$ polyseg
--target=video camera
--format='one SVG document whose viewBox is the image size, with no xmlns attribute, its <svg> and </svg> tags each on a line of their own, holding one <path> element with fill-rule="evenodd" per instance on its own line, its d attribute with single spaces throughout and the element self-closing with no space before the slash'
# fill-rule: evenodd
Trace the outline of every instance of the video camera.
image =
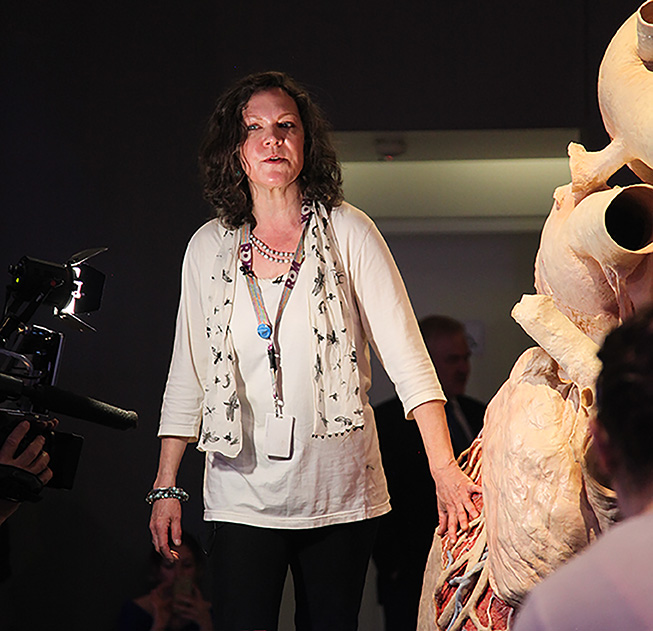
<svg viewBox="0 0 653 631">
<path fill-rule="evenodd" d="M 86 314 L 99 309 L 105 276 L 87 264 L 87 260 L 108 248 L 95 248 L 78 253 L 64 264 L 56 264 L 24 256 L 16 265 L 9 266 L 11 281 L 7 288 L 7 296 L 0 331 L 0 446 L 21 421 L 30 421 L 30 429 L 18 447 L 17 453 L 21 453 L 38 435 L 43 435 L 46 441 L 43 450 L 49 454 L 53 476 L 48 487 L 72 489 L 83 441 L 83 436 L 52 430 L 53 412 L 123 430 L 137 427 L 137 414 L 94 399 L 59 389 L 55 385 L 64 338 L 62 333 L 28 323 L 41 305 L 51 306 L 55 315 L 82 331 L 94 329 L 80 319 L 79 314 Z M 14 501 L 39 501 L 42 485 L 36 476 L 15 467 L 0 464 L 0 497 Z"/>
</svg>

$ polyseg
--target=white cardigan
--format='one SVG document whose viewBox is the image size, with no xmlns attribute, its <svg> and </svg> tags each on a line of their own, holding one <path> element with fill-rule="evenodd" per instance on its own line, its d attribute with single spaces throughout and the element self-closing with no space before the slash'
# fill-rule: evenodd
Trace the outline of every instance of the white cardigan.
<svg viewBox="0 0 653 631">
<path fill-rule="evenodd" d="M 238 398 L 242 403 L 243 445 L 240 454 L 232 459 L 215 452 L 207 453 L 204 487 L 205 519 L 279 528 L 308 528 L 372 518 L 391 510 L 382 467 L 372 409 L 366 395 L 371 379 L 368 345 L 370 341 L 393 382 L 407 414 L 422 402 L 445 399 L 421 336 L 403 282 L 385 242 L 371 220 L 365 214 L 346 203 L 332 211 L 330 219 L 357 310 L 353 315 L 356 348 L 363 392 L 365 428 L 339 436 L 313 438 L 313 408 L 311 378 L 310 330 L 307 299 L 312 281 L 302 268 L 280 324 L 279 335 L 285 413 L 296 417 L 292 457 L 287 460 L 269 460 L 263 448 L 266 413 L 274 411 L 266 350 L 268 345 L 256 335 L 257 323 L 243 274 L 237 273 L 231 328 L 238 359 L 236 373 Z M 199 437 L 204 389 L 215 386 L 207 383 L 208 347 L 205 333 L 213 258 L 220 244 L 221 226 L 215 219 L 202 226 L 190 241 L 183 264 L 182 290 L 173 356 L 163 402 L 159 436 Z M 273 319 L 284 284 L 259 280 L 268 313 Z M 403 431 L 400 420 L 396 431 Z"/>
</svg>

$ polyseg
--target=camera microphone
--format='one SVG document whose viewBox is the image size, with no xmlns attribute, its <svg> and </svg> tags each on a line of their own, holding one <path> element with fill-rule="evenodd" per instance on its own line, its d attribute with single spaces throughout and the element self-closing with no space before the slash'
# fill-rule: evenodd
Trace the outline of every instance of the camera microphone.
<svg viewBox="0 0 653 631">
<path fill-rule="evenodd" d="M 56 387 L 47 385 L 27 386 L 19 379 L 5 374 L 0 374 L 0 391 L 13 396 L 24 396 L 34 403 L 48 410 L 116 429 L 124 430 L 135 428 L 139 419 L 136 412 L 122 409 L 101 401 L 88 397 L 71 393 Z"/>
</svg>

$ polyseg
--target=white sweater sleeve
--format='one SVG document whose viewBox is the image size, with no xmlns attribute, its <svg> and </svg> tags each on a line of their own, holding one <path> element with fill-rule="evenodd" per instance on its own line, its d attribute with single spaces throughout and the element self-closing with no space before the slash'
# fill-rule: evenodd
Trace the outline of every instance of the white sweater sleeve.
<svg viewBox="0 0 653 631">
<path fill-rule="evenodd" d="M 211 271 L 206 269 L 211 263 L 207 239 L 210 232 L 207 224 L 191 240 L 185 254 L 182 269 L 181 295 L 177 317 L 173 353 L 163 400 L 160 425 L 158 435 L 187 437 L 198 440 L 206 379 L 209 348 L 207 341 L 205 307 L 204 303 L 206 298 L 205 277 Z"/>
</svg>

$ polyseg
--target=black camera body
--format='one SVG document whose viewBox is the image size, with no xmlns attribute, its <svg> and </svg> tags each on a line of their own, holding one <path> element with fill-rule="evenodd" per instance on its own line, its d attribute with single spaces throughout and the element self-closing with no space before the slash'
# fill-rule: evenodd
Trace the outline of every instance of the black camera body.
<svg viewBox="0 0 653 631">
<path fill-rule="evenodd" d="M 78 466 L 83 440 L 82 436 L 55 430 L 52 413 L 60 413 L 119 429 L 136 427 L 137 413 L 120 409 L 106 403 L 59 389 L 55 385 L 64 339 L 63 333 L 27 323 L 41 305 L 51 305 L 55 315 L 82 331 L 93 329 L 79 318 L 78 314 L 93 311 L 100 307 L 104 275 L 86 264 L 85 260 L 107 249 L 100 248 L 79 253 L 62 265 L 25 257 L 8 269 L 12 279 L 7 289 L 7 300 L 0 329 L 0 446 L 20 422 L 29 421 L 30 428 L 13 455 L 20 454 L 39 434 L 45 438 L 44 450 L 50 457 L 49 466 L 53 475 L 48 487 L 71 489 Z M 0 496 L 16 501 L 40 499 L 37 481 L 30 478 L 31 474 L 7 465 L 0 465 Z"/>
<path fill-rule="evenodd" d="M 0 399 L 0 444 L 2 444 L 17 425 L 23 421 L 30 422 L 30 429 L 19 445 L 16 455 L 21 453 L 37 436 L 42 435 L 45 440 L 43 449 L 50 457 L 49 466 L 53 473 L 53 477 L 48 485 L 52 488 L 64 488 L 71 489 L 74 479 L 81 452 L 84 437 L 48 429 L 49 418 L 47 409 L 34 403 L 23 395 L 12 399 L 6 392 Z M 25 326 L 20 328 L 10 336 L 10 353 L 5 349 L 0 349 L 0 374 L 20 378 L 22 383 L 44 384 L 53 385 L 56 379 L 64 338 L 62 333 L 36 326 Z"/>
</svg>

